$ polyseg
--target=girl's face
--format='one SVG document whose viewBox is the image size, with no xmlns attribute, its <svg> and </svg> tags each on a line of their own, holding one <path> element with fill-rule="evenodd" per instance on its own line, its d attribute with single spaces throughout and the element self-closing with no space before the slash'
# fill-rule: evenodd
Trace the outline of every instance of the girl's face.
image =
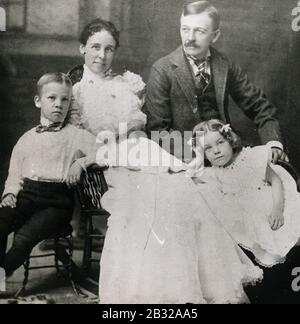
<svg viewBox="0 0 300 324">
<path fill-rule="evenodd" d="M 86 45 L 80 45 L 80 52 L 84 55 L 85 59 L 85 63 L 90 70 L 96 74 L 102 75 L 106 72 L 111 68 L 116 50 L 116 42 L 112 35 L 106 30 L 101 31 L 96 33 L 89 38 Z"/>
<path fill-rule="evenodd" d="M 205 135 L 204 140 L 204 152 L 206 157 L 213 166 L 223 167 L 227 165 L 232 161 L 233 157 L 233 150 L 229 142 L 217 131 L 214 132 L 210 131 Z"/>
</svg>

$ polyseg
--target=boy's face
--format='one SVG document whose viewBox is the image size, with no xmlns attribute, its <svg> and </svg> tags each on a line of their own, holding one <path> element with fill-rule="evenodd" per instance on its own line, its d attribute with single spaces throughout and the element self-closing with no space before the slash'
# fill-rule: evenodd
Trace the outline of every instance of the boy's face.
<svg viewBox="0 0 300 324">
<path fill-rule="evenodd" d="M 220 133 L 216 131 L 215 132 L 209 131 L 211 132 L 206 133 L 204 137 L 204 152 L 206 157 L 213 166 L 223 167 L 227 165 L 232 161 L 233 157 L 233 150 L 230 144 Z"/>
<path fill-rule="evenodd" d="M 183 46 L 186 54 L 200 58 L 206 55 L 210 45 L 216 42 L 220 35 L 220 30 L 214 31 L 213 21 L 209 14 L 205 12 L 202 13 L 195 15 L 181 16 L 181 37 Z"/>
<path fill-rule="evenodd" d="M 41 91 L 41 94 L 35 97 L 35 103 L 36 107 L 41 109 L 41 116 L 47 119 L 53 123 L 60 122 L 64 121 L 68 113 L 71 101 L 72 95 L 72 88 L 66 84 L 62 84 L 54 82 L 44 85 Z"/>
</svg>

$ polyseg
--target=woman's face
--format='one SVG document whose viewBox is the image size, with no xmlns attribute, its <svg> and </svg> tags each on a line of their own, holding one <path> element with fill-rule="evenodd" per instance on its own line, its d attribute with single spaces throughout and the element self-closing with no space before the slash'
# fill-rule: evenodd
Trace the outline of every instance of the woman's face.
<svg viewBox="0 0 300 324">
<path fill-rule="evenodd" d="M 230 144 L 220 133 L 216 131 L 217 132 L 208 132 L 205 134 L 204 141 L 204 152 L 206 157 L 213 166 L 223 167 L 227 165 L 232 161 L 233 157 L 233 150 Z"/>
<path fill-rule="evenodd" d="M 85 63 L 90 70 L 96 74 L 100 74 L 100 75 L 104 74 L 111 68 L 116 50 L 116 42 L 112 35 L 106 30 L 101 31 L 96 33 L 89 38 L 86 45 L 80 45 L 80 52 L 84 55 L 85 59 Z"/>
</svg>

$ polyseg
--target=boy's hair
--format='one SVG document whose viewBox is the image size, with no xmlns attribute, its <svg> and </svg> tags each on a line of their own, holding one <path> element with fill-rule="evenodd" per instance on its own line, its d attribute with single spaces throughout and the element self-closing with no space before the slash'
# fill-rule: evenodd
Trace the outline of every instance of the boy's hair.
<svg viewBox="0 0 300 324">
<path fill-rule="evenodd" d="M 210 2 L 206 1 L 198 1 L 186 5 L 184 6 L 183 15 L 184 16 L 195 15 L 200 14 L 206 12 L 212 20 L 213 21 L 213 25 L 214 31 L 217 31 L 220 27 L 221 18 L 219 12 Z"/>
<path fill-rule="evenodd" d="M 108 21 L 98 18 L 92 21 L 87 25 L 86 25 L 81 34 L 79 40 L 82 45 L 86 45 L 89 38 L 96 33 L 104 30 L 110 33 L 114 39 L 116 43 L 116 47 L 117 49 L 120 45 L 120 34 L 114 24 Z"/>
<path fill-rule="evenodd" d="M 72 88 L 72 82 L 70 78 L 65 74 L 60 72 L 56 72 L 54 73 L 48 73 L 43 75 L 39 80 L 37 84 L 37 94 L 39 97 L 42 93 L 42 90 L 45 85 L 51 83 L 55 83 L 64 84 L 71 88 Z"/>
<path fill-rule="evenodd" d="M 194 127 L 193 132 L 193 145 L 196 145 L 198 141 L 197 140 L 197 135 L 198 137 L 200 133 L 202 137 L 209 132 L 219 132 L 230 144 L 232 148 L 234 153 L 239 153 L 242 149 L 243 148 L 241 139 L 231 128 L 223 127 L 227 125 L 223 121 L 216 119 L 211 119 L 213 120 L 206 121 L 199 124 Z"/>
</svg>

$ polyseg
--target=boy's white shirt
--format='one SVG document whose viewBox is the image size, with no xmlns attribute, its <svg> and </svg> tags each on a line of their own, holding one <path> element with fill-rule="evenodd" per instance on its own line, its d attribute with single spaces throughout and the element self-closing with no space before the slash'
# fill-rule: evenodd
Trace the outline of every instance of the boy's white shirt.
<svg viewBox="0 0 300 324">
<path fill-rule="evenodd" d="M 76 160 L 84 170 L 90 165 L 96 163 L 96 156 L 98 147 L 96 143 L 96 138 L 88 132 L 71 125 L 68 125 L 58 132 L 45 132 L 40 134 L 35 131 L 35 128 L 24 134 L 20 139 L 14 148 L 11 159 L 8 178 L 7 179 L 2 197 L 10 193 L 17 196 L 20 191 L 23 187 L 23 180 L 26 178 L 36 181 L 51 182 L 65 182 L 71 166 Z M 42 125 L 47 126 L 47 119 L 41 119 Z"/>
</svg>

